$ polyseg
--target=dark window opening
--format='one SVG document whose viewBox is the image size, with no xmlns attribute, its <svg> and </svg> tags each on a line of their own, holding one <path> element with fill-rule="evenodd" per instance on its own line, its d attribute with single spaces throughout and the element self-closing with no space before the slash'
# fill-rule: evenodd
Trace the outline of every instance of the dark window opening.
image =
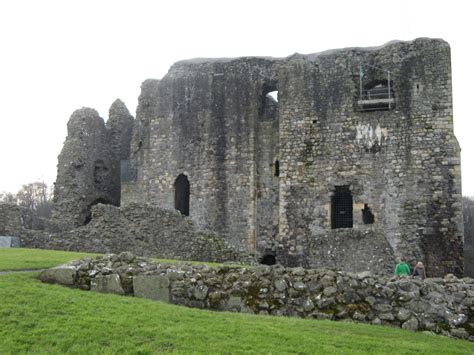
<svg viewBox="0 0 474 355">
<path fill-rule="evenodd" d="M 374 222 L 374 216 L 368 204 L 364 204 L 364 208 L 362 210 L 362 215 L 363 223 L 366 224 L 373 224 Z"/>
<path fill-rule="evenodd" d="M 274 255 L 270 254 L 267 254 L 263 256 L 260 261 L 260 264 L 267 265 L 275 265 L 276 263 L 276 257 Z"/>
<path fill-rule="evenodd" d="M 142 147 L 143 143 L 144 142 L 140 141 L 138 143 L 138 149 L 139 151 Z"/>
<path fill-rule="evenodd" d="M 111 202 L 107 200 L 102 198 L 98 198 L 93 202 L 86 208 L 85 213 L 84 221 L 83 225 L 85 225 L 89 224 L 92 218 L 92 207 L 98 204 L 102 204 L 111 205 L 113 204 Z"/>
<path fill-rule="evenodd" d="M 280 167 L 279 160 L 276 160 L 274 166 L 274 176 L 278 177 L 280 174 Z"/>
<path fill-rule="evenodd" d="M 277 89 L 276 84 L 264 84 L 262 89 L 262 93 L 259 105 L 259 118 L 262 120 L 272 120 L 277 119 L 278 115 L 278 93 Z"/>
<path fill-rule="evenodd" d="M 353 198 L 348 186 L 336 186 L 335 189 L 334 194 L 331 199 L 331 225 L 332 229 L 343 228 L 353 228 Z"/>
<path fill-rule="evenodd" d="M 181 212 L 184 216 L 189 216 L 189 209 L 190 189 L 190 185 L 188 179 L 184 174 L 180 174 L 176 179 L 174 184 L 175 192 L 175 209 Z"/>
<path fill-rule="evenodd" d="M 390 81 L 390 86 L 388 80 L 374 80 L 369 83 L 363 86 L 362 90 L 360 93 L 359 99 L 357 103 L 359 111 L 390 110 L 395 108 L 395 97 L 393 87 L 393 83 L 394 82 Z"/>
</svg>

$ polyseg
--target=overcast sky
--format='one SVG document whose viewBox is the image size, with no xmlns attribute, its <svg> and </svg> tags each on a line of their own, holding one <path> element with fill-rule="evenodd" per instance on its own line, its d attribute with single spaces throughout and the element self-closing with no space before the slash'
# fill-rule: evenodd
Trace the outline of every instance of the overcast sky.
<svg viewBox="0 0 474 355">
<path fill-rule="evenodd" d="M 148 78 L 161 78 L 174 61 L 197 57 L 269 56 L 282 57 L 298 52 L 305 54 L 336 48 L 359 46 L 378 46 L 394 39 L 409 40 L 419 37 L 443 38 L 450 43 L 452 52 L 455 132 L 462 149 L 463 194 L 474 196 L 474 166 L 471 162 L 474 153 L 473 120 L 473 70 L 474 54 L 472 36 L 474 29 L 470 1 L 401 0 L 387 1 L 300 1 L 296 0 L 248 1 L 201 1 L 103 1 L 1 0 L 0 5 L 0 160 L 1 166 L 0 191 L 16 192 L 23 184 L 40 180 L 51 184 L 55 181 L 57 159 L 66 135 L 66 124 L 72 112 L 79 107 L 94 107 L 105 120 L 110 106 L 116 98 L 121 98 L 134 116 L 141 83 Z"/>
</svg>

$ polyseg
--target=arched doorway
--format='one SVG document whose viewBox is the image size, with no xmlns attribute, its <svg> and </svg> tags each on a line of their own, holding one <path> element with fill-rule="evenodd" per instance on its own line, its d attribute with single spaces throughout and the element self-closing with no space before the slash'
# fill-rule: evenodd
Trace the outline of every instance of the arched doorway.
<svg viewBox="0 0 474 355">
<path fill-rule="evenodd" d="M 190 189 L 190 185 L 187 176 L 181 173 L 176 179 L 174 184 L 175 192 L 175 209 L 181 212 L 184 216 L 189 216 L 189 205 Z"/>
</svg>

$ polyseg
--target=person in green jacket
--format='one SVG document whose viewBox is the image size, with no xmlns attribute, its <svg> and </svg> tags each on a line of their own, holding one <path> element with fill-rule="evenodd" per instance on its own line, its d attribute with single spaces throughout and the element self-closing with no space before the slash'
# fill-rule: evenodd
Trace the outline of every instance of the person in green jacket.
<svg viewBox="0 0 474 355">
<path fill-rule="evenodd" d="M 399 276 L 407 276 L 411 275 L 410 267 L 409 266 L 403 259 L 404 258 L 397 258 L 397 264 L 395 268 L 394 275 Z"/>
</svg>

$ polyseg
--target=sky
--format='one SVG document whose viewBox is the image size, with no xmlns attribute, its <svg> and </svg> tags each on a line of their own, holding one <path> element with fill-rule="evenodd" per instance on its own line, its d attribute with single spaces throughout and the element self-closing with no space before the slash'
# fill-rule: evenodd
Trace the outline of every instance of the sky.
<svg viewBox="0 0 474 355">
<path fill-rule="evenodd" d="M 116 98 L 121 98 L 134 116 L 141 83 L 148 78 L 162 78 L 172 64 L 179 60 L 200 57 L 273 56 L 285 57 L 294 53 L 308 54 L 335 48 L 377 46 L 393 40 L 412 40 L 419 37 L 443 38 L 451 44 L 454 105 L 454 129 L 462 150 L 463 196 L 474 196 L 474 166 L 471 162 L 474 154 L 473 123 L 471 111 L 474 52 L 472 38 L 474 30 L 470 1 L 406 0 L 383 1 L 303 0 L 180 1 L 60 0 L 0 0 L 0 191 L 17 192 L 23 184 L 42 180 L 52 185 L 56 177 L 57 158 L 67 133 L 67 121 L 74 110 L 83 107 L 93 107 L 107 120 L 109 107 Z"/>
</svg>

